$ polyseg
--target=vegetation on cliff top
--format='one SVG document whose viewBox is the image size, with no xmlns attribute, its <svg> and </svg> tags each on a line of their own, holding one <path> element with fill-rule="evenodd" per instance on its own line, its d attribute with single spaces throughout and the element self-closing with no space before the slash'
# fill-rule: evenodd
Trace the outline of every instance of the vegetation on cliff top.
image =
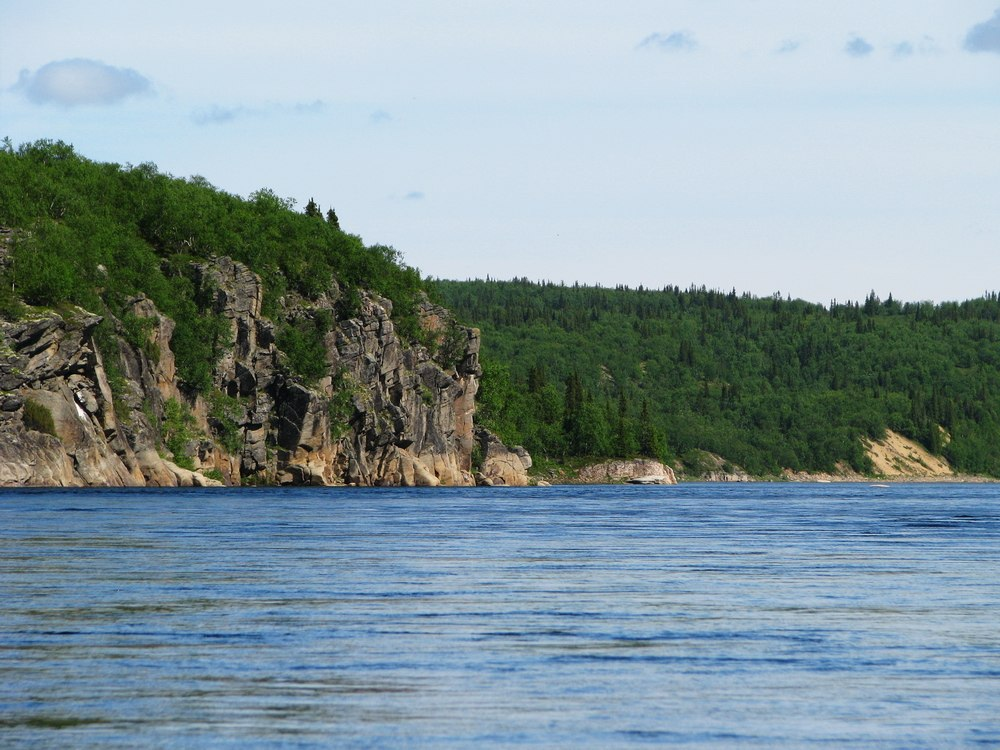
<svg viewBox="0 0 1000 750">
<path fill-rule="evenodd" d="M 436 281 L 436 293 L 461 321 L 482 328 L 484 376 L 481 388 L 481 421 L 539 457 L 647 455 L 696 463 L 701 449 L 716 453 L 756 474 L 775 474 L 786 468 L 801 471 L 833 471 L 839 462 L 863 472 L 871 468 L 859 438 L 882 438 L 887 427 L 916 440 L 963 472 L 1000 476 L 1000 298 L 995 294 L 960 303 L 902 303 L 871 294 L 865 302 L 824 306 L 779 297 L 765 298 L 702 289 L 609 289 L 524 281 Z"/>
<path fill-rule="evenodd" d="M 44 306 L 74 303 L 98 313 L 110 312 L 121 319 L 125 300 L 141 292 L 177 323 L 172 343 L 181 379 L 193 390 L 208 389 L 212 365 L 226 343 L 229 325 L 209 308 L 212 290 L 202 289 L 192 262 L 223 255 L 242 262 L 262 277 L 265 287 L 264 313 L 282 325 L 281 338 L 304 356 L 290 359 L 291 368 L 309 367 L 309 350 L 316 333 L 293 320 L 284 321 L 279 299 L 292 294 L 308 300 L 336 291 L 339 317 L 349 316 L 356 308 L 362 288 L 392 299 L 397 330 L 408 339 L 419 335 L 415 306 L 423 286 L 418 271 L 403 264 L 398 251 L 382 245 L 366 247 L 359 237 L 343 232 L 332 208 L 324 216 L 311 199 L 304 213 L 294 211 L 294 202 L 263 188 L 246 199 L 215 189 L 202 177 L 182 179 L 159 172 L 154 164 L 124 165 L 89 161 L 63 142 L 40 141 L 15 148 L 7 139 L 0 148 L 0 226 L 18 230 L 7 253 L 0 253 L 0 316 L 17 317 L 21 302 Z M 320 321 L 332 326 L 332 316 Z"/>
</svg>

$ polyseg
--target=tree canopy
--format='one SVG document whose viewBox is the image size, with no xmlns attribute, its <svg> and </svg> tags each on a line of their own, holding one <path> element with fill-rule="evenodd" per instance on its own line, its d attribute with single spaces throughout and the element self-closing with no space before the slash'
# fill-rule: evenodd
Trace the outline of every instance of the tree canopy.
<svg viewBox="0 0 1000 750">
<path fill-rule="evenodd" d="M 283 325 L 280 300 L 289 293 L 309 300 L 324 295 L 337 296 L 341 316 L 351 316 L 363 288 L 392 299 L 398 331 L 405 336 L 417 336 L 415 305 L 424 285 L 417 270 L 405 265 L 396 249 L 384 246 L 366 247 L 360 238 L 342 231 L 332 208 L 325 217 L 311 198 L 304 214 L 294 211 L 295 201 L 263 188 L 244 198 L 214 188 L 204 177 L 179 178 L 160 172 L 154 164 L 124 165 L 89 161 L 65 143 L 44 140 L 13 147 L 8 138 L 0 149 L 0 226 L 19 230 L 0 272 L 0 314 L 16 315 L 18 301 L 48 306 L 73 302 L 95 312 L 110 311 L 118 315 L 126 298 L 143 292 L 177 323 L 173 343 L 181 377 L 191 389 L 205 389 L 225 323 L 206 307 L 205 290 L 199 289 L 193 262 L 224 255 L 242 262 L 262 277 L 265 288 L 264 312 Z M 284 334 L 291 341 L 299 331 L 293 327 Z"/>
<path fill-rule="evenodd" d="M 862 303 L 835 303 L 825 306 L 779 297 L 763 298 L 702 288 L 657 290 L 571 286 L 520 281 L 435 281 L 436 294 L 464 322 L 482 329 L 485 373 L 481 390 L 485 414 L 509 441 L 521 442 L 534 454 L 559 458 L 576 455 L 684 457 L 706 449 L 759 474 L 775 474 L 783 469 L 828 471 L 843 463 L 861 471 L 869 468 L 860 438 L 883 438 L 887 427 L 915 439 L 965 472 L 1000 475 L 1000 302 L 996 293 L 960 303 L 904 303 L 872 294 Z"/>
</svg>

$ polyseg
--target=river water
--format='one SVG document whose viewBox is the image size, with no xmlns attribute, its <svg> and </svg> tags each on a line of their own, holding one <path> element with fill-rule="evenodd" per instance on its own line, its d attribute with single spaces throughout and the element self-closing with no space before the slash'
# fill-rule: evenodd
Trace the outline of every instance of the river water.
<svg viewBox="0 0 1000 750">
<path fill-rule="evenodd" d="M 359 490 L 4 491 L 0 500 L 0 747 L 93 748 L 122 747 L 588 747 L 909 748 L 1000 747 L 1000 487 L 991 485 L 691 485 L 667 487 L 563 487 L 520 489 Z"/>
</svg>

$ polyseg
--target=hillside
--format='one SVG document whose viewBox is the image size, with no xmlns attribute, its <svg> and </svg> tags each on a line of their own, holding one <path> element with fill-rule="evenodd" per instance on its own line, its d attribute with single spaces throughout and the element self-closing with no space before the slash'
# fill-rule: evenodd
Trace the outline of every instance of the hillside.
<svg viewBox="0 0 1000 750">
<path fill-rule="evenodd" d="M 504 445 L 473 424 L 479 375 L 479 333 L 457 324 L 447 310 L 428 302 L 420 276 L 390 247 L 369 246 L 341 229 L 335 212 L 323 213 L 311 199 L 303 212 L 265 188 L 244 199 L 215 189 L 203 178 L 180 179 L 159 172 L 154 165 L 101 164 L 85 159 L 66 144 L 41 141 L 14 149 L 8 140 L 0 150 L 0 485 L 155 485 L 239 483 L 398 485 L 472 484 L 477 469 L 494 482 L 518 482 Z"/>
<path fill-rule="evenodd" d="M 609 289 L 522 281 L 436 281 L 435 294 L 464 323 L 481 328 L 483 339 L 482 419 L 510 440 L 521 443 L 537 457 L 565 461 L 579 458 L 646 455 L 698 466 L 705 451 L 758 475 L 777 475 L 783 472 L 833 472 L 846 467 L 866 474 L 887 473 L 868 450 L 892 431 L 917 443 L 960 473 L 1000 476 L 1000 299 L 994 294 L 959 303 L 903 303 L 871 294 L 864 303 L 834 303 L 824 306 L 786 298 L 762 298 L 704 289 Z"/>
</svg>

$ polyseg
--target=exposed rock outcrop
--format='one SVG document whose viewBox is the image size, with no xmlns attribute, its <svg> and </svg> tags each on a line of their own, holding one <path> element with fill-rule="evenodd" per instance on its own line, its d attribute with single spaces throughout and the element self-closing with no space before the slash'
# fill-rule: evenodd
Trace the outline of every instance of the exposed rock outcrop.
<svg viewBox="0 0 1000 750">
<path fill-rule="evenodd" d="M 750 482 L 757 480 L 751 475 L 738 465 L 733 464 L 717 454 L 699 450 L 694 450 L 684 454 L 684 461 L 681 470 L 686 479 L 692 480 L 715 482 Z"/>
<path fill-rule="evenodd" d="M 116 334 L 101 336 L 103 351 L 94 338 L 101 318 L 82 310 L 39 312 L 20 322 L 0 321 L 0 484 L 197 486 L 239 482 L 424 486 L 473 484 L 472 455 L 476 440 L 473 421 L 479 370 L 479 331 L 457 325 L 446 310 L 424 301 L 419 312 L 425 346 L 404 341 L 397 333 L 389 300 L 363 293 L 353 315 L 337 320 L 337 287 L 316 300 L 282 299 L 283 314 L 289 321 L 328 320 L 322 378 L 308 383 L 293 374 L 278 343 L 276 324 L 263 315 L 262 280 L 240 263 L 220 258 L 191 267 L 203 304 L 230 323 L 231 341 L 214 365 L 211 387 L 195 399 L 184 394 L 171 347 L 175 324 L 142 295 L 128 301 L 121 315 L 134 323 L 128 336 L 121 320 L 108 320 Z M 522 449 L 508 449 L 495 438 L 483 445 L 484 469 L 497 484 L 525 484 L 530 458 Z M 175 456 L 167 448 L 168 412 L 189 414 L 191 436 Z"/>
<path fill-rule="evenodd" d="M 596 484 L 604 484 L 625 482 L 647 484 L 676 484 L 677 480 L 672 469 L 657 461 L 649 459 L 640 459 L 626 460 L 622 459 L 607 461 L 584 467 L 578 472 L 576 480 L 581 483 Z"/>
<path fill-rule="evenodd" d="M 634 478 L 627 480 L 627 484 L 646 485 L 663 485 L 676 484 L 676 479 L 671 475 L 660 474 L 662 475 L 653 474 Z"/>
<path fill-rule="evenodd" d="M 15 323 L 1 323 L 5 349 L 0 356 L 0 384 L 4 410 L 0 415 L 0 482 L 7 484 L 76 486 L 99 485 L 133 486 L 145 483 L 134 452 L 120 431 L 108 381 L 92 335 L 101 319 L 78 308 L 59 314 L 50 311 Z"/>
<path fill-rule="evenodd" d="M 528 484 L 528 471 L 532 465 L 532 459 L 522 446 L 508 447 L 494 434 L 485 428 L 477 428 L 476 437 L 479 443 L 482 459 L 481 467 L 476 476 L 476 483 L 485 486 L 524 486 Z"/>
<path fill-rule="evenodd" d="M 948 463 L 941 458 L 933 455 L 919 444 L 891 430 L 886 430 L 886 436 L 881 440 L 864 440 L 863 444 L 876 474 L 887 477 L 908 477 L 919 478 L 928 477 L 943 478 L 953 476 L 953 471 Z"/>
</svg>

